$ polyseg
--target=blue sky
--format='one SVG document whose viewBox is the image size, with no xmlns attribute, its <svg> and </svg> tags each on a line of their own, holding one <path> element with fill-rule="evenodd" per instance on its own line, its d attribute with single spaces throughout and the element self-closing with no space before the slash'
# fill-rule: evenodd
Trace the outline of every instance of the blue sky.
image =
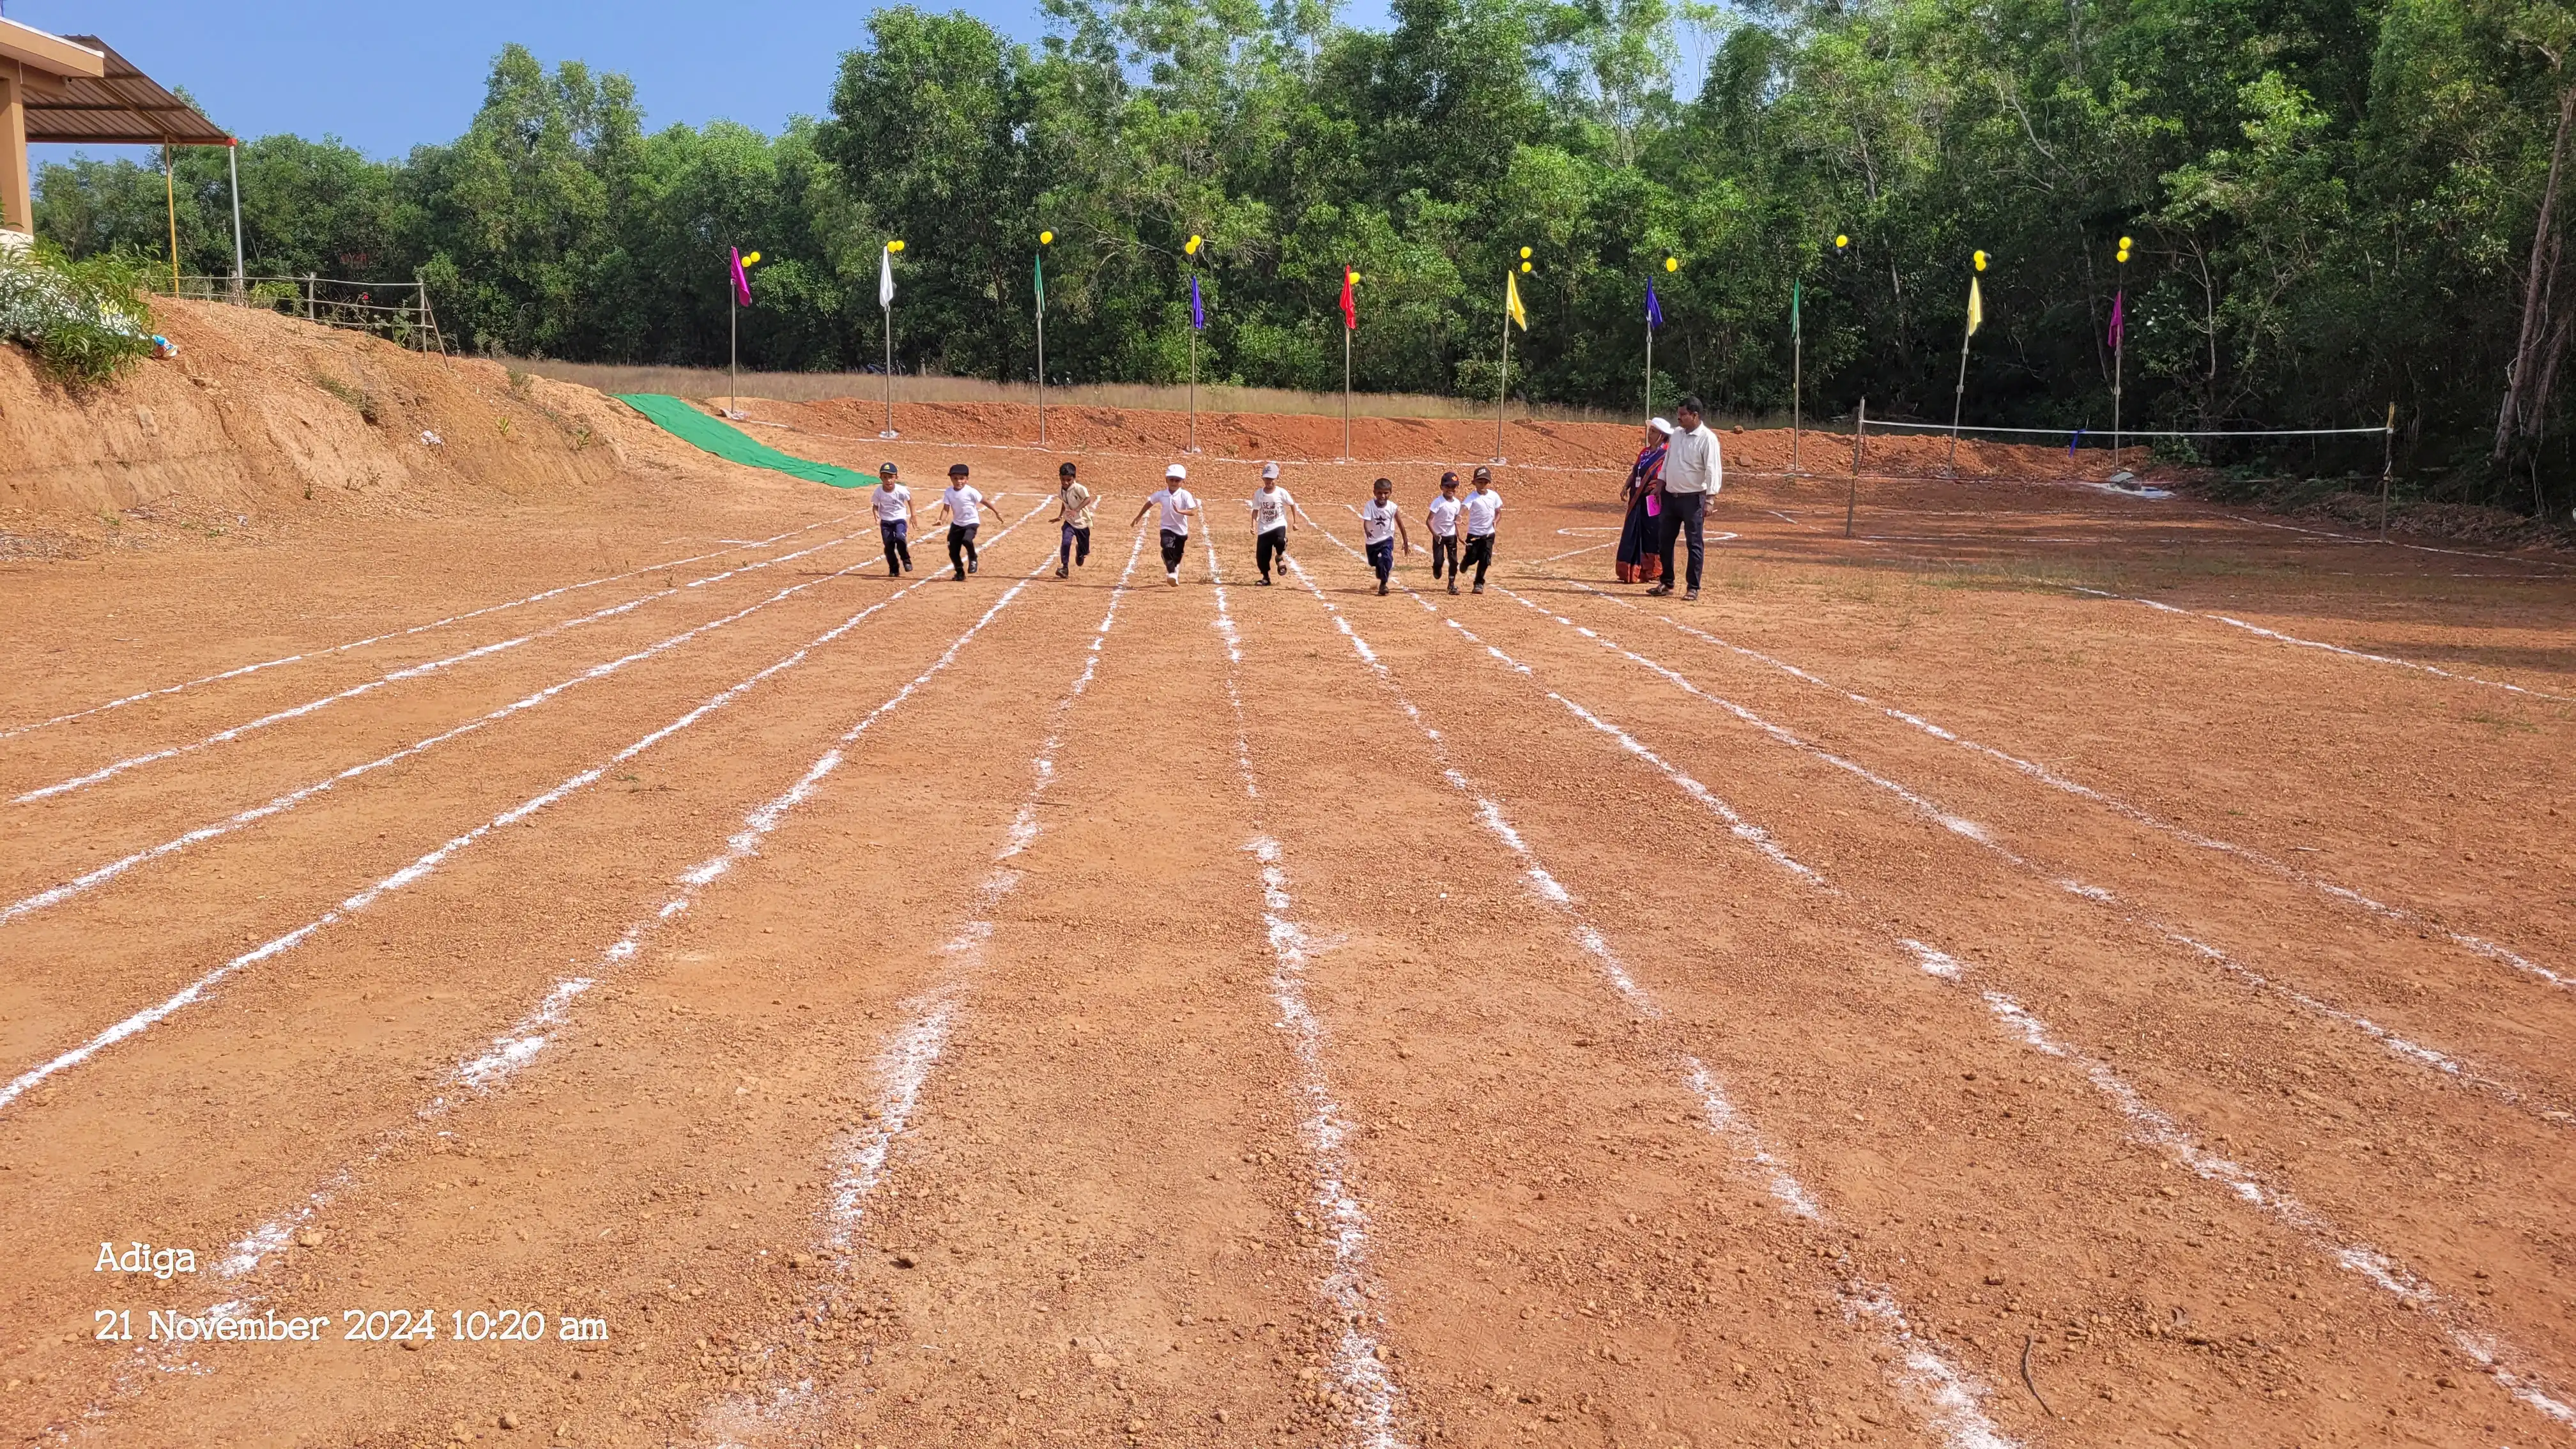
<svg viewBox="0 0 2576 1449">
<path fill-rule="evenodd" d="M 574 58 L 634 77 L 650 126 L 725 118 L 773 131 L 795 112 L 825 112 L 839 55 L 862 41 L 869 6 L 790 0 L 719 4 L 642 0 L 575 5 L 548 0 L 458 0 L 377 10 L 315 0 L 248 0 L 222 6 L 164 0 L 0 0 L 9 18 L 57 33 L 97 34 L 159 81 L 188 89 L 218 124 L 247 137 L 288 130 L 311 137 L 333 134 L 375 157 L 399 156 L 415 144 L 450 140 L 463 130 L 479 101 L 491 57 L 508 41 L 524 43 L 548 64 Z M 1018 38 L 1034 41 L 1044 33 L 1036 0 L 928 0 L 926 8 L 965 8 Z M 1383 13 L 1383 0 L 1364 0 L 1361 9 Z"/>
</svg>

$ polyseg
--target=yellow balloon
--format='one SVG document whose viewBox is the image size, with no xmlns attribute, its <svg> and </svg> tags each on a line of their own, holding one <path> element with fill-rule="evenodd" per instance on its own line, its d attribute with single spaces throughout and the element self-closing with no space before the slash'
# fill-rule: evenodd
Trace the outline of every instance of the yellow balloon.
<svg viewBox="0 0 2576 1449">
<path fill-rule="evenodd" d="M 1043 230 L 1040 235 L 1039 240 L 1042 245 L 1050 245 L 1053 239 L 1053 234 L 1051 230 Z"/>
<path fill-rule="evenodd" d="M 1532 265 L 1527 261 L 1523 261 L 1520 265 L 1519 270 L 1524 273 L 1528 273 L 1532 271 Z"/>
<path fill-rule="evenodd" d="M 2116 260 L 2121 263 L 2126 263 L 2130 258 L 2129 250 L 2124 247 L 2116 253 Z"/>
<path fill-rule="evenodd" d="M 1519 249 L 1519 256 L 1524 259 L 1529 259 L 1532 255 L 1532 248 L 1525 246 Z"/>
<path fill-rule="evenodd" d="M 905 243 L 900 239 L 890 240 L 887 246 L 887 251 L 899 253 L 905 249 Z"/>
<path fill-rule="evenodd" d="M 761 253 L 753 251 L 742 256 L 741 261 L 743 266 L 748 267 L 758 263 L 761 258 Z"/>
<path fill-rule="evenodd" d="M 2130 249 L 2133 244 L 2131 237 L 2124 235 L 2118 240 L 2118 247 L 2123 251 Z"/>
<path fill-rule="evenodd" d="M 1848 234 L 1837 234 L 1834 239 L 1834 244 L 1837 250 L 1847 248 L 1849 241 Z"/>
<path fill-rule="evenodd" d="M 1668 273 L 1677 271 L 1678 266 L 1678 262 L 1677 258 L 1668 256 L 1665 260 L 1665 268 Z"/>
<path fill-rule="evenodd" d="M 1193 257 L 1202 245 L 1202 237 L 1194 233 L 1185 244 L 1185 252 Z"/>
<path fill-rule="evenodd" d="M 1987 268 L 1987 252 L 1978 249 L 1973 255 L 1973 263 L 1976 270 L 1981 272 Z"/>
</svg>

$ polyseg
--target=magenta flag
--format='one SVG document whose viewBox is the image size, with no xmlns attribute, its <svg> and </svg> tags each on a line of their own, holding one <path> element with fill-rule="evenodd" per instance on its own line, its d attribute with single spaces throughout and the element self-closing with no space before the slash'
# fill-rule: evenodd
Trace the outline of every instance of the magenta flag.
<svg viewBox="0 0 2576 1449">
<path fill-rule="evenodd" d="M 737 303 L 742 306 L 751 306 L 752 298 L 738 246 L 730 249 L 730 273 Z"/>
<path fill-rule="evenodd" d="M 2111 315 L 2108 333 L 2108 344 L 2116 350 L 2121 348 L 2124 336 L 2124 289 L 2115 293 L 2114 307 Z"/>
</svg>

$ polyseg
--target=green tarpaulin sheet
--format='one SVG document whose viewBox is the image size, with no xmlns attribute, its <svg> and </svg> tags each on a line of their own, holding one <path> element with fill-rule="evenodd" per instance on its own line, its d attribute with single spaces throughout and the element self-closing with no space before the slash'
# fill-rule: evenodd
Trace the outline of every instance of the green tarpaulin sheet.
<svg viewBox="0 0 2576 1449">
<path fill-rule="evenodd" d="M 669 433 L 709 453 L 733 461 L 840 488 L 875 487 L 879 481 L 878 476 L 790 455 L 763 444 L 723 421 L 704 414 L 677 397 L 657 394 L 614 395 Z"/>
</svg>

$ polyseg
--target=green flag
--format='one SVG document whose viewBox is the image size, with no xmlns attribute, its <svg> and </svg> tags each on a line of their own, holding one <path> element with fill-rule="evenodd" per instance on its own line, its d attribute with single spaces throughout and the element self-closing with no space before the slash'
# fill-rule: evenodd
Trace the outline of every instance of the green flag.
<svg viewBox="0 0 2576 1449">
<path fill-rule="evenodd" d="M 1792 320 L 1793 337 L 1800 334 L 1800 308 L 1802 284 L 1798 279 L 1793 279 Z"/>
<path fill-rule="evenodd" d="M 1033 257 L 1033 270 L 1035 281 L 1035 301 L 1036 311 L 1042 315 L 1045 302 L 1042 253 Z"/>
</svg>

